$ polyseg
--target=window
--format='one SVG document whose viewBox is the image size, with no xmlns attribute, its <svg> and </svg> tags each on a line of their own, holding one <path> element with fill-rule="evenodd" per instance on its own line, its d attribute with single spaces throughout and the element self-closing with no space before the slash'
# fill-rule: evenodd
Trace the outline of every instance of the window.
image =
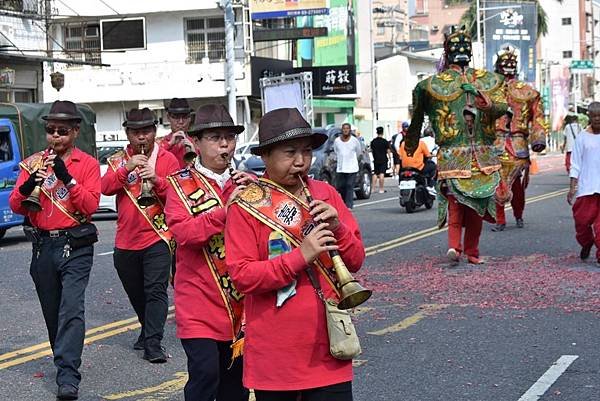
<svg viewBox="0 0 600 401">
<path fill-rule="evenodd" d="M 563 58 L 572 58 L 572 51 L 564 51 L 562 52 Z"/>
<path fill-rule="evenodd" d="M 5 0 L 0 3 L 0 9 L 8 10 L 12 11 L 21 12 L 23 11 L 23 0 Z"/>
<path fill-rule="evenodd" d="M 3 162 L 13 160 L 12 149 L 10 138 L 10 129 L 6 126 L 2 126 L 0 129 L 0 162 Z"/>
<path fill-rule="evenodd" d="M 572 24 L 571 19 L 572 18 L 562 18 L 562 25 L 570 25 Z"/>
<path fill-rule="evenodd" d="M 71 59 L 100 63 L 101 61 L 100 38 L 100 28 L 98 23 L 90 23 L 84 22 L 80 24 L 72 24 L 64 26 L 64 47 Z"/>
<path fill-rule="evenodd" d="M 377 25 L 377 35 L 384 35 L 385 33 L 385 24 L 381 22 L 378 22 Z"/>
<path fill-rule="evenodd" d="M 210 18 L 197 18 L 185 20 L 185 32 L 188 60 L 189 63 L 199 63 L 206 58 L 211 62 L 218 62 L 225 59 L 225 40 L 224 17 L 212 17 Z"/>
</svg>

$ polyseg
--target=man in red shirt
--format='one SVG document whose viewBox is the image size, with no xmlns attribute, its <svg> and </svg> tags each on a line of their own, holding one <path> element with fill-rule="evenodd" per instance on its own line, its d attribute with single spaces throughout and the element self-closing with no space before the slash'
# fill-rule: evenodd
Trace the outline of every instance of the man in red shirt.
<svg viewBox="0 0 600 401">
<path fill-rule="evenodd" d="M 230 173 L 229 164 L 235 150 L 237 136 L 245 128 L 235 124 L 223 105 L 206 105 L 198 109 L 190 134 L 200 156 L 193 165 L 170 176 L 166 210 L 168 224 L 178 245 L 177 254 L 178 267 L 174 288 L 177 334 L 187 355 L 189 377 L 184 390 L 186 401 L 244 401 L 248 399 L 248 391 L 242 387 L 242 360 L 232 355 L 232 342 L 241 337 L 243 306 L 243 297 L 234 287 L 226 270 L 223 232 L 225 225 L 226 211 L 231 201 L 253 177 L 245 173 L 237 172 Z"/>
<path fill-rule="evenodd" d="M 365 257 L 365 253 L 358 225 L 336 189 L 325 183 L 307 177 L 313 151 L 327 140 L 327 135 L 314 133 L 297 109 L 286 108 L 270 111 L 264 115 L 259 124 L 259 146 L 251 150 L 265 161 L 266 175 L 257 182 L 249 184 L 228 209 L 225 233 L 226 260 L 229 273 L 237 289 L 245 295 L 246 331 L 244 357 L 244 386 L 255 389 L 256 401 L 284 401 L 302 399 L 336 401 L 352 401 L 352 361 L 336 359 L 331 355 L 324 307 L 305 270 L 311 266 L 326 298 L 340 300 L 327 251 L 337 250 L 350 271 L 354 272 L 360 269 Z M 303 177 L 315 201 L 308 204 L 299 175 Z"/>
<path fill-rule="evenodd" d="M 142 329 L 138 339 L 134 345 L 134 349 L 144 349 L 144 359 L 154 363 L 165 363 L 167 357 L 161 345 L 168 308 L 167 288 L 171 261 L 171 251 L 174 247 L 174 241 L 167 225 L 163 207 L 166 198 L 167 186 L 166 176 L 180 168 L 175 156 L 155 144 L 156 128 L 156 118 L 150 109 L 131 109 L 123 123 L 129 143 L 126 149 L 118 152 L 108 159 L 109 168 L 102 178 L 102 194 L 117 196 L 118 216 L 114 255 L 114 264 L 120 279 L 141 324 Z M 144 202 L 143 197 L 154 199 L 154 203 Z"/>
<path fill-rule="evenodd" d="M 21 163 L 21 171 L 9 201 L 12 210 L 25 216 L 31 223 L 31 227 L 24 227 L 27 236 L 33 243 L 33 254 L 30 271 L 42 309 L 57 370 L 56 382 L 58 386 L 57 398 L 63 400 L 73 400 L 78 398 L 78 388 L 81 378 L 79 370 L 85 334 L 84 309 L 85 293 L 93 261 L 93 243 L 97 241 L 97 229 L 90 223 L 92 214 L 98 208 L 100 196 L 100 172 L 98 160 L 73 146 L 79 133 L 81 117 L 74 103 L 67 101 L 55 101 L 51 107 L 49 114 L 43 117 L 46 122 L 46 137 L 49 149 L 33 154 Z M 39 193 L 39 203 L 30 200 Z"/>
<path fill-rule="evenodd" d="M 186 99 L 172 98 L 167 109 L 167 118 L 170 124 L 171 132 L 167 135 L 159 139 L 158 142 L 162 148 L 172 153 L 176 158 L 179 164 L 180 168 L 184 168 L 190 162 L 185 159 L 194 157 L 195 150 L 192 142 L 187 134 L 191 120 L 191 109 Z"/>
</svg>

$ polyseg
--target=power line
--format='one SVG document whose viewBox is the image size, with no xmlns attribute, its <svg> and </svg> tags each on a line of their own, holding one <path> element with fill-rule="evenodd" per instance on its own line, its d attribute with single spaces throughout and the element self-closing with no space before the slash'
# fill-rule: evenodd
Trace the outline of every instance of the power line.
<svg viewBox="0 0 600 401">
<path fill-rule="evenodd" d="M 12 42 L 10 38 L 5 34 L 1 31 L 0 32 L 0 33 L 11 45 L 23 55 L 25 55 L 23 51 Z"/>
<path fill-rule="evenodd" d="M 117 11 L 113 8 L 113 7 L 108 4 L 103 0 L 97 0 L 106 6 L 108 8 L 114 12 L 115 14 L 120 15 L 122 15 Z"/>
<path fill-rule="evenodd" d="M 72 8 L 67 4 L 63 1 L 61 0 L 57 0 L 58 2 L 62 4 L 67 8 L 78 16 L 81 17 L 81 16 L 77 11 Z"/>
</svg>

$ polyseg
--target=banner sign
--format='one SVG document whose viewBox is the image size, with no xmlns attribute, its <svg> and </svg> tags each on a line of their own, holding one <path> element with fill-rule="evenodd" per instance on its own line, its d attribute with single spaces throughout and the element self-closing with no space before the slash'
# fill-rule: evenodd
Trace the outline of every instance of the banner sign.
<svg viewBox="0 0 600 401">
<path fill-rule="evenodd" d="M 552 130 L 557 131 L 561 130 L 563 121 L 568 112 L 569 96 L 570 71 L 569 67 L 560 65 L 550 65 L 551 105 Z"/>
<path fill-rule="evenodd" d="M 530 83 L 535 83 L 536 67 L 537 16 L 536 3 L 531 1 L 512 1 L 492 0 L 485 2 L 485 8 L 484 31 L 486 63 L 487 69 L 493 71 L 495 66 L 496 54 L 502 49 L 509 47 L 514 48 L 518 57 L 518 67 L 517 78 Z"/>
<path fill-rule="evenodd" d="M 356 70 L 355 65 L 346 65 L 342 66 L 332 66 L 312 67 L 298 68 L 294 69 L 295 73 L 307 71 L 311 71 L 313 75 L 313 95 L 318 96 L 352 94 L 357 94 L 356 77 Z"/>
<path fill-rule="evenodd" d="M 327 4 L 327 0 L 250 0 L 251 18 L 255 20 L 277 18 L 291 17 L 306 16 L 328 14 L 329 10 Z"/>
</svg>

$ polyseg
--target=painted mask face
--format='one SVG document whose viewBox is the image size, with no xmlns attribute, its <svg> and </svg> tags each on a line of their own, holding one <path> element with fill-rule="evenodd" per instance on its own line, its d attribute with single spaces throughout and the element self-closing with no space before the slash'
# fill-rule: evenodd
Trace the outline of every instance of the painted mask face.
<svg viewBox="0 0 600 401">
<path fill-rule="evenodd" d="M 456 64 L 464 67 L 470 63 L 472 55 L 472 45 L 471 38 L 466 34 L 462 32 L 457 32 L 449 36 L 446 41 L 446 53 L 450 64 Z"/>
<path fill-rule="evenodd" d="M 517 62 L 517 58 L 515 54 L 511 52 L 505 52 L 507 53 L 500 54 L 496 62 L 496 72 L 505 76 L 506 77 L 511 77 L 511 78 L 515 76 L 517 72 L 518 63 Z"/>
</svg>

